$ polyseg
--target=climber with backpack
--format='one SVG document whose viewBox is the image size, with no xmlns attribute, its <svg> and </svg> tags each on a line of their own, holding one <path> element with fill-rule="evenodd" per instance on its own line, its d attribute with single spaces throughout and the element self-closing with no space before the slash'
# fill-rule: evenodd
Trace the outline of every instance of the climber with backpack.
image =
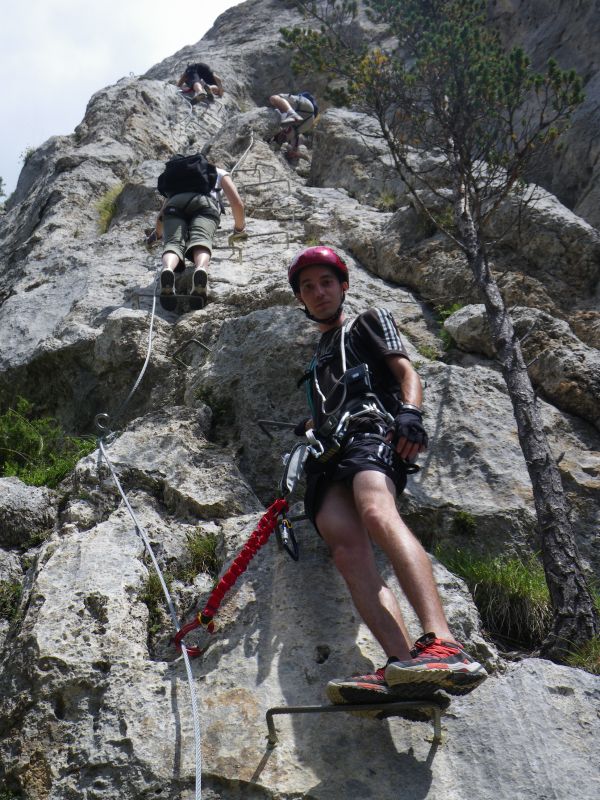
<svg viewBox="0 0 600 800">
<path fill-rule="evenodd" d="M 223 83 L 221 78 L 205 63 L 200 62 L 192 64 L 189 64 L 177 81 L 177 85 L 185 95 L 190 97 L 190 102 L 195 103 L 201 101 L 212 102 L 215 97 L 222 97 L 224 93 Z"/>
<path fill-rule="evenodd" d="M 342 310 L 349 283 L 349 271 L 342 257 L 329 247 L 315 246 L 299 251 L 288 268 L 288 280 L 307 317 L 316 324 L 322 334 L 304 380 L 312 416 L 298 424 L 296 433 L 307 440 L 305 512 L 329 547 L 334 563 L 346 582 L 357 611 L 387 655 L 387 664 L 373 673 L 332 680 L 326 690 L 332 703 L 374 702 L 431 697 L 439 690 L 458 695 L 470 692 L 488 676 L 484 667 L 468 655 L 450 632 L 427 553 L 399 515 L 394 499 L 404 490 L 408 475 L 416 470 L 416 460 L 429 444 L 423 423 L 422 390 L 419 377 L 412 366 L 391 313 L 383 308 L 371 308 L 349 321 Z M 397 599 L 377 569 L 372 547 L 373 542 L 383 551 L 426 633 L 412 645 Z"/>
<path fill-rule="evenodd" d="M 307 133 L 314 127 L 319 111 L 316 100 L 310 92 L 305 91 L 295 94 L 273 94 L 269 99 L 270 104 L 280 113 L 281 130 L 274 140 L 281 144 L 287 141 L 290 145 L 290 149 L 287 154 L 289 158 L 299 157 L 298 149 L 300 141 L 300 135 Z"/>
<path fill-rule="evenodd" d="M 163 239 L 162 270 L 160 276 L 160 304 L 167 310 L 174 310 L 177 303 L 175 292 L 175 274 L 184 271 L 186 257 L 194 263 L 189 294 L 191 309 L 201 309 L 207 304 L 207 269 L 211 260 L 213 241 L 224 206 L 221 198 L 222 192 L 228 200 L 234 219 L 234 227 L 230 242 L 247 238 L 244 205 L 229 173 L 210 163 L 201 152 L 189 156 L 177 155 L 168 160 L 158 180 L 157 189 L 166 198 L 157 217 L 157 232 Z"/>
</svg>

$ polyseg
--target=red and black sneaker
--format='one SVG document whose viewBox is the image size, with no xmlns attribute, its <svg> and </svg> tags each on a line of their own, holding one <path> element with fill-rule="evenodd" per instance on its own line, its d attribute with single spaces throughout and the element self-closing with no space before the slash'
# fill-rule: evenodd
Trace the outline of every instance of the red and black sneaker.
<svg viewBox="0 0 600 800">
<path fill-rule="evenodd" d="M 458 643 L 437 638 L 434 633 L 427 633 L 415 642 L 415 646 L 411 652 L 412 657 L 409 661 L 389 660 L 384 672 L 385 680 L 391 689 L 396 692 L 419 686 L 429 691 L 442 689 L 450 694 L 461 695 L 469 693 L 482 683 L 488 676 L 484 667 L 468 655 Z"/>
<path fill-rule="evenodd" d="M 429 698 L 440 686 L 429 687 L 420 681 L 404 682 L 400 686 L 392 687 L 386 679 L 387 668 L 393 659 L 389 659 L 385 667 L 378 669 L 374 673 L 354 675 L 344 679 L 335 679 L 329 682 L 326 689 L 328 699 L 335 704 L 341 704 L 395 702 L 400 700 L 425 699 Z"/>
<path fill-rule="evenodd" d="M 390 693 L 384 674 L 385 667 L 369 674 L 355 675 L 345 679 L 334 679 L 327 684 L 326 693 L 329 700 L 334 704 L 378 702 L 385 699 L 386 695 Z"/>
</svg>

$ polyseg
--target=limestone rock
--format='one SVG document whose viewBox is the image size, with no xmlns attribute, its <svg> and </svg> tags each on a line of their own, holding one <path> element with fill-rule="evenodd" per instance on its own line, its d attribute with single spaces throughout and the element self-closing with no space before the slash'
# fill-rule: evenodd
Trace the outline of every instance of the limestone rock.
<svg viewBox="0 0 600 800">
<path fill-rule="evenodd" d="M 19 505 L 0 500 L 0 577 L 24 585 L 19 618 L 0 628 L 0 782 L 33 800 L 127 800 L 158 795 L 192 800 L 195 770 L 194 731 L 185 666 L 171 642 L 175 626 L 156 584 L 140 532 L 144 531 L 168 584 L 178 625 L 193 618 L 209 597 L 216 571 L 192 561 L 190 542 L 207 536 L 224 571 L 254 530 L 281 474 L 281 456 L 297 441 L 286 429 L 262 433 L 259 419 L 295 422 L 308 413 L 298 382 L 309 362 L 318 333 L 302 313 L 287 285 L 287 265 L 300 248 L 320 242 L 336 246 L 352 271 L 346 309 L 351 316 L 375 305 L 391 309 L 424 383 L 429 449 L 399 503 L 403 515 L 425 543 L 468 547 L 479 553 L 521 556 L 539 547 L 529 482 L 505 386 L 485 344 L 483 321 L 472 316 L 455 332 L 473 352 L 446 364 L 433 306 L 480 302 L 461 254 L 421 219 L 378 144 L 366 144 L 352 126 L 372 124 L 356 113 L 322 108 L 323 114 L 300 165 L 293 167 L 270 142 L 277 119 L 267 106 L 269 94 L 302 85 L 322 98 L 322 77 L 292 74 L 289 52 L 276 46 L 279 29 L 302 21 L 292 0 L 251 0 L 221 16 L 203 41 L 185 47 L 139 78 L 130 77 L 94 94 L 74 135 L 51 139 L 31 154 L 0 225 L 0 391 L 3 404 L 19 392 L 55 414 L 70 431 L 89 432 L 98 413 L 110 415 L 102 440 L 136 520 L 131 517 L 98 450 L 82 460 L 62 486 L 59 510 L 52 494 L 19 485 Z M 509 664 L 486 639 L 466 586 L 432 557 L 433 568 L 452 630 L 491 672 L 477 693 L 451 701 L 442 748 L 430 748 L 431 726 L 397 719 L 383 722 L 340 715 L 277 717 L 280 744 L 266 753 L 264 714 L 271 705 L 321 703 L 328 679 L 382 666 L 384 655 L 356 613 L 323 541 L 306 521 L 295 522 L 301 560 L 293 563 L 271 537 L 225 598 L 217 616 L 218 630 L 202 658 L 191 665 L 201 727 L 203 796 L 348 798 L 561 797 L 576 787 L 582 800 L 598 796 L 592 764 L 598 762 L 597 678 L 532 658 Z M 553 454 L 559 464 L 583 561 L 591 573 L 600 569 L 597 541 L 600 434 L 589 422 L 596 377 L 598 233 L 546 194 L 525 221 L 526 243 L 511 234 L 493 256 L 510 303 L 524 307 L 518 325 L 538 321 L 531 336 L 532 358 L 548 348 L 553 356 L 535 378 L 552 404 L 539 401 Z M 209 305 L 203 310 L 166 312 L 151 297 L 160 263 L 160 247 L 148 254 L 143 237 L 161 200 L 153 187 L 168 155 L 202 149 L 230 171 L 245 201 L 250 238 L 230 247 L 231 214 L 222 217 L 209 272 Z M 192 109 L 173 85 L 187 61 L 207 60 L 225 80 L 226 94 L 209 108 Z M 377 555 L 384 577 L 399 596 L 412 637 L 422 632 L 385 560 Z M 104 234 L 98 229 L 98 205 L 113 187 L 118 195 Z M 9 501 L 18 484 L 5 478 L 0 485 Z M 291 499 L 293 515 L 302 513 L 301 490 Z M 194 632 L 187 643 L 200 643 L 207 634 Z M 363 36 L 364 14 L 354 34 Z"/>
<path fill-rule="evenodd" d="M 37 540 L 52 531 L 57 519 L 57 494 L 45 487 L 39 487 L 27 486 L 17 477 L 0 478 L 0 547 L 27 549 L 33 541 Z"/>
<path fill-rule="evenodd" d="M 560 408 L 587 420 L 596 426 L 600 426 L 600 411 L 598 405 L 600 394 L 600 354 L 596 348 L 588 347 L 578 340 L 566 323 L 538 310 L 518 307 L 511 312 L 516 334 L 523 342 L 522 346 L 525 362 L 529 364 L 529 370 L 532 381 L 550 401 Z M 493 356 L 493 347 L 490 339 L 484 307 L 479 305 L 462 308 L 446 320 L 444 326 L 459 346 L 466 350 L 481 352 L 489 356 Z"/>
<path fill-rule="evenodd" d="M 533 178 L 558 196 L 560 200 L 597 228 L 600 222 L 598 199 L 598 142 L 595 133 L 597 129 L 600 104 L 600 76 L 596 61 L 590 57 L 599 31 L 598 17 L 592 4 L 584 3 L 573 4 L 567 0 L 542 0 L 534 5 L 524 0 L 498 0 L 490 9 L 490 15 L 499 26 L 503 41 L 510 46 L 522 46 L 531 57 L 534 68 L 544 73 L 549 58 L 554 57 L 562 69 L 575 69 L 582 78 L 585 100 L 573 115 L 571 128 L 566 134 L 564 145 L 556 155 L 537 163 Z"/>
</svg>

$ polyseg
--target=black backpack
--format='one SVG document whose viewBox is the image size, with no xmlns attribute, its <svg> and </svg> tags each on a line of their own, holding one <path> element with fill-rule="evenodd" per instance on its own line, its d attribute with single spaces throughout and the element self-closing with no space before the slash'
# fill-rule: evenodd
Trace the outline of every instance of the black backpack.
<svg viewBox="0 0 600 800">
<path fill-rule="evenodd" d="M 318 105 L 313 95 L 310 92 L 304 91 L 299 93 L 299 96 L 305 97 L 307 99 L 312 103 L 314 110 L 314 116 L 315 120 L 319 113 Z"/>
<path fill-rule="evenodd" d="M 157 188 L 161 195 L 169 197 L 175 194 L 187 192 L 194 192 L 198 194 L 208 195 L 215 187 L 217 180 L 217 170 L 215 166 L 209 163 L 203 154 L 198 153 L 190 156 L 175 155 L 166 163 L 164 172 L 158 177 Z"/>
</svg>

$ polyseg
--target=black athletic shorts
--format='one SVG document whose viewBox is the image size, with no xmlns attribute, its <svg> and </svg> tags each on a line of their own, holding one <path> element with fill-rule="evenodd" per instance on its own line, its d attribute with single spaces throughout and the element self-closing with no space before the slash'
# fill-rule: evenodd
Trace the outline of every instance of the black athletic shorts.
<svg viewBox="0 0 600 800">
<path fill-rule="evenodd" d="M 210 85 L 215 84 L 215 77 L 211 70 L 205 64 L 196 64 L 188 67 L 185 71 L 184 78 L 187 85 L 192 88 L 194 84 L 203 81 Z"/>
<path fill-rule="evenodd" d="M 350 487 L 354 476 L 359 472 L 368 471 L 382 472 L 393 480 L 398 496 L 404 491 L 407 479 L 407 470 L 405 462 L 400 458 L 392 446 L 379 436 L 358 433 L 352 436 L 339 455 L 335 456 L 322 467 L 317 460 L 309 457 L 305 466 L 307 481 L 304 502 L 306 515 L 317 528 L 315 519 L 327 489 L 334 482 L 343 481 Z"/>
</svg>

